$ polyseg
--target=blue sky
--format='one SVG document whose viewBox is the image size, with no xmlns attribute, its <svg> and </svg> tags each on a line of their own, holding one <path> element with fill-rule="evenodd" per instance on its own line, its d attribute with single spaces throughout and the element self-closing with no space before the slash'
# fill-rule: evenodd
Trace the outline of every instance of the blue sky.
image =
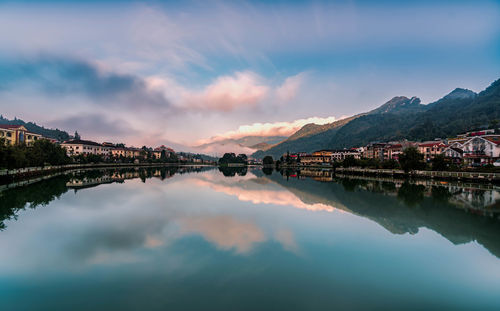
<svg viewBox="0 0 500 311">
<path fill-rule="evenodd" d="M 458 86 L 479 92 L 500 77 L 500 1 L 294 1 L 247 1 L 134 2 L 124 1 L 86 1 L 69 3 L 61 1 L 0 1 L 0 98 L 3 114 L 73 131 L 78 129 L 88 139 L 122 141 L 130 144 L 174 142 L 189 144 L 211 141 L 210 137 L 238 137 L 249 134 L 287 135 L 306 122 L 325 122 L 373 109 L 396 95 L 417 96 L 425 103 L 435 101 Z"/>
</svg>

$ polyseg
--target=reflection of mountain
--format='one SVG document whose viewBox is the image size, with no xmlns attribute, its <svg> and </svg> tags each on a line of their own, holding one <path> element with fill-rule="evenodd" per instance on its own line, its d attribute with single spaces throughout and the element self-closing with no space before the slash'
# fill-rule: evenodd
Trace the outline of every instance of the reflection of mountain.
<svg viewBox="0 0 500 311">
<path fill-rule="evenodd" d="M 421 185 L 403 184 L 399 189 L 396 196 L 396 188 L 393 184 L 381 182 L 343 179 L 332 182 L 320 182 L 310 179 L 285 178 L 278 174 L 265 177 L 281 185 L 308 204 L 321 203 L 344 209 L 351 213 L 373 220 L 394 234 L 417 233 L 419 229 L 423 227 L 433 230 L 455 244 L 461 244 L 476 241 L 485 247 L 493 254 L 500 258 L 500 223 L 497 218 L 473 215 L 449 202 L 450 193 L 439 187 L 428 189 Z M 431 197 L 424 196 L 424 191 L 431 191 Z"/>
</svg>

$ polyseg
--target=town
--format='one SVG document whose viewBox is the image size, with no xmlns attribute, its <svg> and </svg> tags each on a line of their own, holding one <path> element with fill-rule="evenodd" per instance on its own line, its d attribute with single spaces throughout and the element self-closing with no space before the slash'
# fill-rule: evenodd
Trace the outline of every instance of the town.
<svg viewBox="0 0 500 311">
<path fill-rule="evenodd" d="M 344 163 L 348 166 L 365 166 L 387 168 L 397 168 L 405 150 L 414 149 L 421 158 L 423 164 L 443 161 L 442 165 L 439 170 L 445 170 L 444 165 L 449 168 L 455 168 L 500 167 L 500 136 L 498 129 L 485 129 L 487 130 L 468 132 L 452 138 L 436 139 L 432 141 L 416 142 L 406 140 L 387 142 L 374 142 L 361 147 L 337 150 L 319 150 L 309 154 L 304 152 L 286 153 L 276 162 L 282 165 L 316 165 L 327 166 L 337 163 Z"/>
<path fill-rule="evenodd" d="M 154 148 L 144 146 L 140 148 L 128 146 L 122 143 L 116 143 L 106 142 L 100 143 L 89 140 L 83 140 L 76 131 L 72 139 L 60 142 L 55 139 L 47 138 L 39 134 L 30 132 L 23 125 L 0 125 L 0 140 L 5 142 L 0 144 L 3 149 L 0 149 L 0 167 L 13 168 L 18 168 L 30 166 L 56 165 L 74 163 L 97 163 L 102 162 L 107 163 L 111 162 L 122 163 L 138 163 L 146 161 L 154 163 L 166 162 L 177 163 L 214 164 L 214 160 L 207 156 L 183 152 L 176 152 L 171 148 L 164 145 L 158 146 Z M 32 149 L 40 145 L 46 145 L 37 153 Z M 56 158 L 48 153 L 59 153 Z M 32 158 L 37 154 L 37 159 Z M 43 158 L 39 153 L 43 153 Z"/>
<path fill-rule="evenodd" d="M 245 155 L 239 155 L 231 161 L 231 154 L 227 154 L 219 160 L 219 164 L 232 165 L 259 164 L 285 166 L 329 166 L 336 165 L 394 169 L 401 167 L 401 158 L 405 151 L 412 150 L 417 154 L 422 165 L 429 164 L 433 170 L 442 170 L 470 168 L 500 167 L 500 136 L 498 128 L 468 132 L 451 138 L 437 139 L 431 141 L 417 142 L 405 140 L 386 142 L 373 142 L 365 146 L 338 150 L 323 149 L 311 153 L 299 152 L 288 152 L 275 162 L 269 155 L 262 160 L 249 158 Z M 23 147 L 25 151 L 29 153 L 29 148 L 34 146 L 37 141 L 45 141 L 64 149 L 67 163 L 113 162 L 124 163 L 159 162 L 210 164 L 217 164 L 216 159 L 197 154 L 178 152 L 164 145 L 154 147 L 139 147 L 126 146 L 122 143 L 105 142 L 101 143 L 82 139 L 76 131 L 72 139 L 61 142 L 28 131 L 23 125 L 0 125 L 0 138 L 6 142 L 2 145 Z M 22 161 L 10 164 L 7 158 L 2 163 L 10 168 L 24 167 Z M 61 160 L 47 161 L 48 164 L 67 164 Z M 47 163 L 38 163 L 43 165 Z"/>
</svg>

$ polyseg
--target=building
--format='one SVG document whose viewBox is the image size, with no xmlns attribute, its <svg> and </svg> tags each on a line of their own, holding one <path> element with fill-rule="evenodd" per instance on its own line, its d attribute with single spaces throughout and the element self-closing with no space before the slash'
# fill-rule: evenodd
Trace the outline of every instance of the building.
<svg viewBox="0 0 500 311">
<path fill-rule="evenodd" d="M 387 144 L 385 143 L 369 143 L 365 148 L 363 152 L 363 157 L 366 158 L 377 159 L 381 161 L 385 160 L 384 159 L 384 150 Z"/>
<path fill-rule="evenodd" d="M 424 155 L 424 159 L 426 162 L 430 162 L 435 156 L 443 153 L 444 151 L 448 146 L 443 141 L 437 140 L 436 141 L 432 141 L 424 142 L 420 143 L 417 145 L 418 151 Z"/>
<path fill-rule="evenodd" d="M 163 152 L 167 158 L 171 157 L 175 155 L 175 151 L 171 148 L 164 146 L 166 145 L 162 145 L 158 147 L 157 147 L 153 150 L 153 154 L 156 159 L 160 159 L 162 154 Z"/>
<path fill-rule="evenodd" d="M 500 158 L 500 135 L 485 135 L 481 136 L 473 137 L 463 144 L 463 158 L 466 164 L 470 166 L 479 166 L 484 165 L 491 164 Z"/>
<path fill-rule="evenodd" d="M 128 147 L 130 148 L 125 148 L 125 157 L 130 158 L 137 158 L 141 157 L 141 152 L 142 150 L 138 148 L 132 147 Z"/>
<path fill-rule="evenodd" d="M 92 141 L 77 139 L 73 139 L 75 140 L 70 140 L 62 143 L 61 146 L 66 149 L 68 156 L 87 155 L 92 154 L 96 155 L 109 156 L 112 154 L 112 148 L 107 146 L 103 146 L 100 144 Z"/>
<path fill-rule="evenodd" d="M 23 125 L 0 125 L 0 139 L 5 139 L 8 144 L 13 145 L 25 144 L 29 146 L 33 144 L 37 140 L 43 138 L 42 135 L 29 132 L 27 130 Z"/>
<path fill-rule="evenodd" d="M 115 147 L 111 149 L 111 151 L 112 157 L 116 158 L 125 157 L 126 155 L 126 148 L 124 147 Z"/>
<path fill-rule="evenodd" d="M 444 156 L 450 159 L 451 159 L 452 162 L 456 164 L 460 164 L 462 162 L 463 158 L 463 147 L 459 147 L 455 144 L 459 144 L 457 143 L 454 144 L 449 146 L 443 151 Z"/>
<path fill-rule="evenodd" d="M 332 152 L 331 159 L 333 161 L 338 162 L 342 162 L 345 158 L 350 157 L 352 157 L 356 159 L 360 159 L 363 153 L 362 152 L 359 148 L 352 148 L 350 149 L 336 150 Z"/>
</svg>

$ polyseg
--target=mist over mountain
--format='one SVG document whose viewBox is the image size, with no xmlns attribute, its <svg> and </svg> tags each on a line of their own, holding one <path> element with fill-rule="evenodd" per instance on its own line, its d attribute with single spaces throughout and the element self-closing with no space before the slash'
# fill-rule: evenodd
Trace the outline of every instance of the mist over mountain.
<svg viewBox="0 0 500 311">
<path fill-rule="evenodd" d="M 286 151 L 295 152 L 310 152 L 321 149 L 335 149 L 362 146 L 375 141 L 387 141 L 405 139 L 420 141 L 453 136 L 470 130 L 487 128 L 492 120 L 500 119 L 500 79 L 494 82 L 486 89 L 478 94 L 468 89 L 457 88 L 436 101 L 427 105 L 422 105 L 419 97 L 396 96 L 376 109 L 355 116 L 320 126 L 309 123 L 287 139 L 271 148 L 255 152 L 252 156 L 259 158 L 269 154 L 278 159 Z"/>
</svg>

